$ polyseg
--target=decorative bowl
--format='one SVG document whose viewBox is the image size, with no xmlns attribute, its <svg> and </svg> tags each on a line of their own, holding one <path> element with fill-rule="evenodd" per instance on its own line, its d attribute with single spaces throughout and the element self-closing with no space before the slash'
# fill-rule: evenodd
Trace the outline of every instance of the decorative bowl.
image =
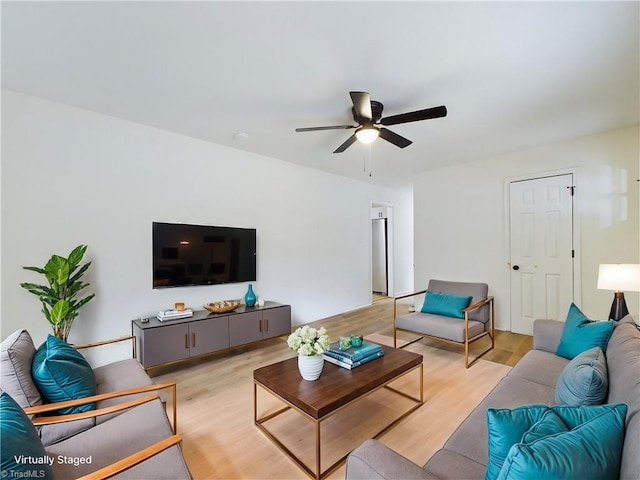
<svg viewBox="0 0 640 480">
<path fill-rule="evenodd" d="M 223 301 L 213 302 L 202 305 L 205 309 L 213 313 L 226 313 L 235 310 L 240 304 L 240 302 L 236 300 L 225 300 Z"/>
</svg>

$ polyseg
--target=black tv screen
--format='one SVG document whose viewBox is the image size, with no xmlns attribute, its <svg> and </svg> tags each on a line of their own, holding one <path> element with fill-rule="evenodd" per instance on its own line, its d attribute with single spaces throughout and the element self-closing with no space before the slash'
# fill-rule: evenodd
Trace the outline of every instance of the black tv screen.
<svg viewBox="0 0 640 480">
<path fill-rule="evenodd" d="M 256 281 L 256 230 L 248 228 L 180 224 L 153 222 L 152 227 L 153 262 L 153 288 L 219 284 L 252 281 Z"/>
</svg>

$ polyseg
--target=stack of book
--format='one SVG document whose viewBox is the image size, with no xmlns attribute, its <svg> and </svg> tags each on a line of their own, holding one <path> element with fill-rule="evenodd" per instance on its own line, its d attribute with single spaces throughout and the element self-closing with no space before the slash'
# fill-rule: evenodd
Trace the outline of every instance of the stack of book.
<svg viewBox="0 0 640 480">
<path fill-rule="evenodd" d="M 173 310 L 159 311 L 157 315 L 157 319 L 162 322 L 168 320 L 172 320 L 191 317 L 193 316 L 193 311 L 190 309 L 186 309 L 182 310 Z"/>
<path fill-rule="evenodd" d="M 384 355 L 384 353 L 380 345 L 369 342 L 364 342 L 360 347 L 351 347 L 345 350 L 340 350 L 339 342 L 335 342 L 330 345 L 329 349 L 324 352 L 323 357 L 326 361 L 330 362 L 350 370 L 364 364 L 376 359 Z"/>
</svg>

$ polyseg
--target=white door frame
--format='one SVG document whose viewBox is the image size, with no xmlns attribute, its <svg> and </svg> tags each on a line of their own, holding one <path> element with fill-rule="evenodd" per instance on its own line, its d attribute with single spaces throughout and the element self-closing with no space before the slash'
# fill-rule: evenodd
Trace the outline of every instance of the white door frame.
<svg viewBox="0 0 640 480">
<path fill-rule="evenodd" d="M 372 262 L 372 231 L 371 212 L 373 208 L 380 207 L 387 207 L 387 293 L 387 297 L 394 297 L 394 243 L 393 238 L 394 231 L 393 204 L 388 202 L 379 202 L 371 201 L 371 202 L 368 214 L 369 234 L 369 240 L 370 282 L 369 291 L 372 292 L 373 285 L 372 278 L 372 273 L 373 269 Z"/>
<path fill-rule="evenodd" d="M 573 210 L 572 214 L 573 224 L 572 234 L 573 238 L 574 259 L 573 264 L 573 302 L 579 305 L 581 304 L 581 255 L 580 224 L 581 212 L 580 208 L 579 171 L 579 167 L 570 167 L 570 168 L 526 174 L 504 178 L 504 224 L 505 226 L 503 235 L 505 258 L 504 262 L 505 266 L 505 279 L 506 285 L 509 285 L 509 298 L 511 298 L 511 284 L 510 277 L 511 273 L 510 256 L 510 186 L 512 182 L 524 181 L 569 174 L 573 174 L 573 184 L 575 188 L 573 199 Z M 509 302 L 509 328 L 511 332 L 513 328 L 512 319 L 511 302 Z M 567 311 L 569 307 L 567 304 Z"/>
</svg>

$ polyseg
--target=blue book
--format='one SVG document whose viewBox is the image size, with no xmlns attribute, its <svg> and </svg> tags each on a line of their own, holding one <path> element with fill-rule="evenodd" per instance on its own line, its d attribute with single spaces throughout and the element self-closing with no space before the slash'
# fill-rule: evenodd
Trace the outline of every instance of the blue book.
<svg viewBox="0 0 640 480">
<path fill-rule="evenodd" d="M 369 342 L 364 342 L 360 347 L 351 347 L 345 350 L 341 350 L 339 346 L 339 342 L 333 342 L 330 346 L 327 352 L 333 354 L 334 357 L 339 359 L 344 362 L 348 363 L 352 363 L 362 359 L 374 353 L 382 352 L 382 347 L 377 344 Z"/>
<path fill-rule="evenodd" d="M 328 351 L 323 354 L 324 360 L 350 370 L 383 356 L 384 352 L 381 350 L 352 363 L 348 363 L 336 357 L 333 353 Z"/>
</svg>

